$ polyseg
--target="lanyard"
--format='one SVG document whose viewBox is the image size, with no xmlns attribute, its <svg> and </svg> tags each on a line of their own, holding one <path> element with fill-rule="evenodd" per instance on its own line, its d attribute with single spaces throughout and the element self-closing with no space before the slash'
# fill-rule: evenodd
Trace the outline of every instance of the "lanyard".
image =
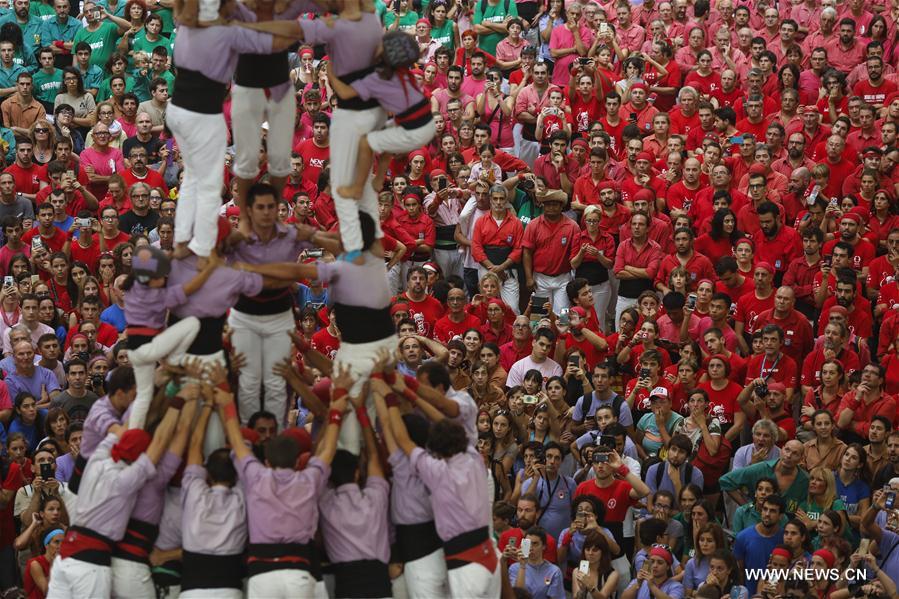
<svg viewBox="0 0 899 599">
<path fill-rule="evenodd" d="M 763 359 L 761 365 L 759 376 L 762 379 L 767 382 L 769 378 L 773 375 L 773 371 L 777 366 L 781 358 L 780 352 L 777 357 L 773 362 L 769 370 L 770 371 L 768 375 L 765 375 L 766 355 L 763 355 Z"/>
</svg>

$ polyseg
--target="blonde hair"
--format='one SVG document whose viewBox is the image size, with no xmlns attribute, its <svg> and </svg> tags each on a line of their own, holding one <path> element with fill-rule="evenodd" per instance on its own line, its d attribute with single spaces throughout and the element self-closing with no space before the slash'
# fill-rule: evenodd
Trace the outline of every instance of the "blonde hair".
<svg viewBox="0 0 899 599">
<path fill-rule="evenodd" d="M 814 477 L 818 477 L 825 481 L 826 487 L 821 499 L 820 506 L 823 510 L 833 509 L 833 504 L 837 497 L 837 492 L 835 478 L 833 473 L 830 469 L 820 466 L 812 469 L 809 473 L 809 478 Z"/>
</svg>

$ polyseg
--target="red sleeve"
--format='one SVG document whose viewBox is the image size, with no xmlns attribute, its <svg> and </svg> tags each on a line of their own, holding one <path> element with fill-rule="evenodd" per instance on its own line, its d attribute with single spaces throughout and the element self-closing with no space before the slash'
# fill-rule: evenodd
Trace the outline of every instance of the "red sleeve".
<svg viewBox="0 0 899 599">
<path fill-rule="evenodd" d="M 513 262 L 517 263 L 521 261 L 522 249 L 521 243 L 524 233 L 524 228 L 519 219 L 513 217 L 515 222 L 513 226 L 513 249 L 509 257 Z"/>
<path fill-rule="evenodd" d="M 815 361 L 814 354 L 808 354 L 803 361 L 802 371 L 801 375 L 800 384 L 804 386 L 814 386 L 815 381 L 814 370 L 814 363 Z"/>
<path fill-rule="evenodd" d="M 425 240 L 426 244 L 432 248 L 434 248 L 436 243 L 436 231 L 433 219 L 428 218 L 426 222 L 425 235 Z"/>
<path fill-rule="evenodd" d="M 485 220 L 483 217 L 476 222 L 473 232 L 471 242 L 471 255 L 473 260 L 480 264 L 482 262 L 486 259 L 486 255 L 483 249 L 482 236 L 481 230 L 482 224 Z"/>
<path fill-rule="evenodd" d="M 2 483 L 2 488 L 5 490 L 10 490 L 15 492 L 25 484 L 24 477 L 19 464 L 15 462 L 11 462 L 6 479 Z"/>
</svg>

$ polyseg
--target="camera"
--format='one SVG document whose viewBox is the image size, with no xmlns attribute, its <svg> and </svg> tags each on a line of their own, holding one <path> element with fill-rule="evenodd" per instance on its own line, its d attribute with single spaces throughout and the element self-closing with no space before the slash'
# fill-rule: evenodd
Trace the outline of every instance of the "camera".
<svg viewBox="0 0 899 599">
<path fill-rule="evenodd" d="M 529 192 L 535 190 L 535 185 L 533 179 L 523 179 L 518 183 L 518 187 L 521 191 L 525 192 Z"/>
<path fill-rule="evenodd" d="M 99 374 L 95 374 L 90 376 L 90 381 L 92 389 L 96 390 L 102 388 L 104 383 L 104 377 Z"/>
<path fill-rule="evenodd" d="M 535 448 L 534 453 L 534 464 L 545 464 L 546 462 L 545 452 L 542 447 L 538 447 L 540 448 Z"/>
<path fill-rule="evenodd" d="M 754 392 L 757 397 L 762 398 L 766 397 L 768 393 L 768 385 L 766 384 L 755 387 Z"/>
<path fill-rule="evenodd" d="M 50 463 L 42 463 L 40 466 L 40 475 L 42 479 L 47 480 L 52 479 L 54 476 L 52 466 Z"/>
</svg>

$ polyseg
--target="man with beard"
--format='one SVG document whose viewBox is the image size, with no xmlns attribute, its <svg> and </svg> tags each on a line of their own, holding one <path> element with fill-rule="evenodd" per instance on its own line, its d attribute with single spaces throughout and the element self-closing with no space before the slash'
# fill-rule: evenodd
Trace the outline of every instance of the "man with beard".
<svg viewBox="0 0 899 599">
<path fill-rule="evenodd" d="M 774 298 L 774 304 L 773 308 L 760 313 L 756 321 L 756 328 L 762 328 L 770 324 L 774 324 L 780 327 L 784 332 L 784 353 L 793 359 L 797 365 L 802 364 L 804 359 L 812 348 L 814 341 L 814 334 L 807 318 L 801 313 L 795 309 L 795 294 L 793 288 L 785 285 L 777 289 Z"/>
<path fill-rule="evenodd" d="M 634 162 L 635 170 L 634 175 L 624 179 L 621 184 L 621 200 L 630 208 L 635 198 L 640 191 L 647 189 L 653 193 L 654 198 L 660 198 L 666 196 L 667 183 L 661 178 L 653 174 L 652 166 L 654 161 L 652 155 L 646 151 L 641 151 L 636 154 Z"/>
<path fill-rule="evenodd" d="M 562 214 L 564 195 L 551 194 L 543 198 L 544 214 L 530 222 L 525 231 L 522 243 L 523 251 L 523 262 L 527 287 L 539 296 L 548 297 L 553 310 L 557 312 L 569 305 L 565 287 L 572 279 L 570 260 L 571 247 L 580 235 L 580 229 L 574 221 Z"/>
<path fill-rule="evenodd" d="M 660 490 L 665 490 L 677 495 L 680 489 L 689 484 L 693 484 L 703 489 L 703 474 L 698 467 L 688 464 L 688 460 L 693 452 L 693 445 L 689 437 L 683 434 L 674 434 L 667 443 L 667 452 L 665 460 L 652 465 L 646 471 L 646 483 L 653 495 Z"/>
<path fill-rule="evenodd" d="M 856 388 L 846 393 L 841 402 L 836 423 L 838 428 L 844 433 L 843 441 L 862 441 L 867 437 L 872 418 L 877 415 L 885 417 L 892 422 L 896 412 L 896 404 L 892 397 L 884 393 L 883 385 L 885 381 L 885 367 L 874 364 L 868 364 L 862 370 L 861 382 Z"/>
<path fill-rule="evenodd" d="M 792 400 L 798 376 L 797 364 L 793 359 L 782 352 L 784 337 L 783 331 L 778 325 L 770 324 L 761 329 L 763 353 L 751 356 L 746 368 L 746 379 L 744 383 L 747 389 L 753 386 L 760 387 L 769 386 L 775 382 L 781 383 L 785 387 L 787 400 Z"/>
<path fill-rule="evenodd" d="M 814 277 L 820 271 L 821 257 L 821 246 L 824 236 L 822 230 L 815 228 L 809 228 L 802 233 L 803 255 L 790 262 L 783 279 L 783 286 L 792 288 L 795 296 L 796 309 L 808 318 L 812 318 L 815 310 L 814 297 Z"/>
<path fill-rule="evenodd" d="M 849 269 L 841 269 L 837 274 L 834 295 L 825 301 L 821 309 L 822 314 L 827 314 L 831 307 L 835 305 L 841 306 L 847 310 L 847 318 L 850 331 L 861 338 L 863 342 L 873 334 L 873 327 L 871 305 L 869 301 L 861 296 L 854 272 Z M 818 332 L 822 334 L 826 321 L 820 318 Z"/>
<path fill-rule="evenodd" d="M 758 480 L 765 478 L 777 480 L 779 487 L 777 491 L 787 503 L 787 511 L 794 512 L 800 503 L 804 502 L 807 498 L 809 477 L 807 472 L 800 467 L 804 456 L 805 448 L 800 441 L 793 439 L 783 444 L 780 457 L 750 464 L 742 468 L 732 470 L 719 479 L 720 486 L 739 506 L 747 503 L 748 499 L 744 492 L 755 489 Z"/>
<path fill-rule="evenodd" d="M 617 246 L 621 229 L 629 220 L 632 212 L 619 201 L 619 186 L 615 181 L 604 180 L 596 188 L 598 192 L 600 205 L 602 211 L 600 215 L 600 231 L 613 237 Z M 617 286 L 613 281 L 613 296 L 616 292 Z M 597 159 L 591 155 L 591 162 Z"/>
<path fill-rule="evenodd" d="M 141 181 L 130 186 L 129 193 L 131 209 L 119 217 L 119 228 L 130 235 L 147 234 L 156 227 L 159 217 L 158 212 L 150 208 L 149 200 L 151 186 Z M 145 151 L 141 148 L 135 148 L 131 151 L 135 154 L 140 153 L 145 158 Z"/>
<path fill-rule="evenodd" d="M 863 217 L 855 211 L 850 211 L 842 216 L 839 222 L 839 238 L 825 243 L 823 250 L 824 255 L 830 254 L 837 243 L 841 241 L 852 246 L 854 250 L 852 254 L 851 267 L 858 272 L 860 278 L 867 278 L 870 263 L 875 258 L 876 249 L 871 242 L 861 236 L 865 229 Z"/>
<path fill-rule="evenodd" d="M 761 514 L 761 521 L 754 526 L 743 530 L 737 535 L 734 547 L 734 553 L 742 572 L 746 568 L 760 571 L 767 568 L 770 556 L 775 547 L 783 543 L 783 528 L 779 525 L 783 514 L 787 511 L 784 500 L 778 495 L 772 495 L 765 498 L 760 510 Z M 750 594 L 754 594 L 759 580 L 753 578 L 746 581 Z"/>
<path fill-rule="evenodd" d="M 544 63 L 538 63 L 533 66 L 532 71 L 533 82 L 521 89 L 516 99 L 513 114 L 516 120 L 522 127 L 522 136 L 519 152 L 519 156 L 526 164 L 533 165 L 538 155 L 540 146 L 535 136 L 535 126 L 537 117 L 543 109 L 548 106 L 550 91 L 560 89 L 549 82 L 548 66 Z"/>
<path fill-rule="evenodd" d="M 406 288 L 404 292 L 395 298 L 393 304 L 397 301 L 402 301 L 408 304 L 410 316 L 416 324 L 418 334 L 427 337 L 431 337 L 435 323 L 444 315 L 444 309 L 441 303 L 427 292 L 427 272 L 423 267 L 415 266 L 409 270 L 406 280 Z"/>
<path fill-rule="evenodd" d="M 574 479 L 559 472 L 563 457 L 563 447 L 557 443 L 551 441 L 543 450 L 543 462 L 536 462 L 532 463 L 533 472 L 531 477 L 522 482 L 522 493 L 526 495 L 532 493 L 536 495 L 541 511 L 540 517 L 537 524 L 545 529 L 552 538 L 558 539 L 563 529 L 567 528 L 571 520 L 571 504 L 577 484 Z M 525 530 L 530 527 L 519 524 Z"/>
<path fill-rule="evenodd" d="M 661 260 L 658 272 L 655 278 L 655 287 L 664 295 L 670 291 L 668 285 L 670 273 L 677 267 L 685 268 L 688 273 L 687 287 L 689 291 L 695 291 L 699 281 L 703 279 L 712 280 L 716 279 L 714 267 L 708 258 L 695 252 L 693 247 L 694 235 L 693 230 L 683 226 L 674 232 L 675 255 L 667 255 Z"/>
<path fill-rule="evenodd" d="M 886 443 L 887 449 L 887 463 L 882 466 L 878 471 L 872 482 L 872 488 L 881 488 L 890 484 L 893 479 L 899 478 L 899 431 L 893 431 L 888 435 Z"/>
<path fill-rule="evenodd" d="M 824 194 L 829 197 L 839 196 L 842 190 L 842 184 L 855 170 L 855 163 L 844 156 L 844 151 L 846 148 L 846 140 L 838 135 L 832 135 L 826 139 L 825 148 L 825 158 L 821 163 L 826 165 L 830 169 L 830 174 L 827 185 L 823 189 Z"/>
<path fill-rule="evenodd" d="M 608 163 L 608 152 L 603 149 L 597 148 L 590 151 L 589 162 L 589 172 L 577 178 L 574 183 L 571 204 L 571 210 L 583 211 L 587 206 L 597 203 L 596 199 L 602 200 L 602 188 L 608 189 L 608 185 L 604 186 L 608 180 L 606 170 Z"/>
<path fill-rule="evenodd" d="M 649 223 L 649 216 L 642 213 L 636 213 L 631 216 L 630 223 L 630 238 L 622 242 L 616 254 L 614 269 L 615 275 L 619 282 L 618 297 L 616 308 L 615 322 L 619 322 L 622 311 L 637 304 L 637 299 L 642 292 L 652 289 L 652 283 L 656 276 L 663 254 L 660 245 L 648 237 Z"/>
<path fill-rule="evenodd" d="M 466 77 L 460 86 L 460 90 L 462 94 L 475 98 L 484 92 L 486 80 L 485 57 L 482 52 L 477 51 L 472 54 L 470 61 L 470 76 Z"/>
<path fill-rule="evenodd" d="M 846 74 L 850 73 L 855 66 L 864 60 L 865 45 L 856 38 L 856 21 L 850 18 L 844 18 L 839 21 L 838 37 L 832 39 L 824 45 L 830 66 Z"/>
<path fill-rule="evenodd" d="M 455 65 L 448 68 L 447 76 L 447 87 L 436 90 L 431 98 L 432 112 L 439 112 L 443 114 L 445 118 L 448 118 L 447 105 L 449 101 L 455 99 L 461 103 L 462 113 L 462 118 L 468 120 L 473 120 L 475 111 L 475 97 L 465 93 L 462 89 L 464 71 L 462 67 Z"/>
<path fill-rule="evenodd" d="M 889 454 L 887 450 L 886 442 L 888 435 L 892 429 L 892 422 L 881 415 L 872 417 L 867 436 L 868 444 L 864 446 L 865 454 L 867 457 L 866 462 L 863 466 L 863 471 L 865 480 L 872 480 L 876 474 L 882 467 L 888 463 L 889 458 Z"/>
<path fill-rule="evenodd" d="M 818 346 L 810 353 L 806 355 L 802 363 L 801 388 L 804 397 L 821 385 L 821 372 L 822 364 L 828 360 L 839 360 L 846 376 L 850 376 L 853 372 L 859 369 L 860 362 L 858 354 L 850 347 L 845 346 L 848 339 L 848 329 L 844 324 L 833 322 L 825 326 L 823 343 Z M 803 412 L 803 420 L 808 415 Z"/>
<path fill-rule="evenodd" d="M 775 283 L 779 284 L 788 264 L 798 257 L 802 255 L 802 247 L 799 235 L 794 228 L 781 224 L 780 219 L 780 208 L 772 202 L 764 202 L 757 208 L 759 227 L 762 234 L 756 238 L 756 259 L 760 261 L 766 261 L 774 266 L 775 272 Z M 758 177 L 750 180 L 750 185 L 764 185 Z"/>
<path fill-rule="evenodd" d="M 655 196 L 650 189 L 641 189 L 632 198 L 631 207 L 634 214 L 642 214 L 648 217 L 650 221 L 647 234 L 648 238 L 656 242 L 664 252 L 669 254 L 675 252 L 671 222 L 654 215 L 657 211 L 655 198 L 664 196 Z M 622 244 L 631 237 L 630 226 L 621 225 L 618 237 Z"/>
<path fill-rule="evenodd" d="M 480 319 L 467 311 L 467 298 L 464 289 L 458 288 L 449 289 L 446 300 L 447 306 L 447 312 L 435 323 L 432 335 L 434 340 L 442 344 L 446 344 L 453 338 L 461 335 L 470 328 L 479 328 L 482 323 Z"/>
</svg>

